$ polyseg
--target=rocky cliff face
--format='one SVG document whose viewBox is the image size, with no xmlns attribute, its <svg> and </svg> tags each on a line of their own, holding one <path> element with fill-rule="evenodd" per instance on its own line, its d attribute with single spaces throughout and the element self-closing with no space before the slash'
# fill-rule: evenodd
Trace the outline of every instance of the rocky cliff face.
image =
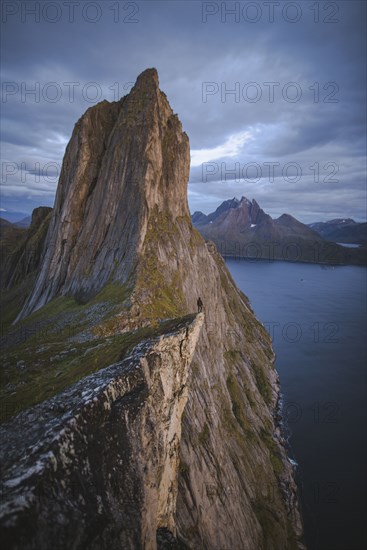
<svg viewBox="0 0 367 550">
<path fill-rule="evenodd" d="M 149 395 L 139 391 L 116 401 L 117 424 L 106 424 L 109 408 L 99 399 L 92 417 L 75 412 L 67 428 L 68 437 L 76 441 L 63 466 L 76 472 L 80 484 L 89 487 L 92 469 L 104 467 L 103 496 L 92 511 L 85 509 L 80 538 L 75 538 L 74 548 L 86 547 L 84 532 L 97 533 L 98 547 L 120 548 L 123 540 L 129 548 L 156 548 L 155 530 L 159 527 L 158 543 L 174 537 L 177 544 L 196 549 L 281 550 L 301 548 L 302 529 L 292 471 L 276 421 L 279 386 L 270 339 L 263 326 L 256 319 L 247 299 L 237 288 L 215 247 L 203 239 L 192 226 L 187 203 L 187 185 L 189 169 L 189 141 L 159 88 L 156 70 L 150 69 L 141 74 L 130 94 L 114 104 L 104 102 L 88 110 L 76 125 L 66 153 L 38 278 L 20 317 L 24 324 L 56 310 L 58 318 L 68 317 L 73 307 L 84 324 L 80 333 L 67 343 L 67 348 L 82 340 L 84 347 L 93 346 L 97 334 L 114 344 L 125 331 L 135 331 L 194 312 L 198 295 L 205 303 L 201 334 L 196 333 L 191 365 L 184 383 L 180 356 L 174 353 L 174 341 L 165 341 L 168 360 L 162 362 L 158 352 L 153 373 L 144 370 L 145 379 L 156 378 Z M 89 314 L 90 305 L 111 286 L 124 288 L 125 298 L 107 313 Z M 40 505 L 38 531 L 48 534 L 48 517 L 57 513 L 67 495 L 60 490 L 60 499 Z M 109 463 L 104 464 L 97 441 L 106 428 L 113 446 Z M 57 547 L 57 540 L 68 535 L 62 523 L 53 538 L 39 539 L 37 548 Z M 134 460 L 119 462 L 114 455 L 122 441 Z M 65 471 L 49 468 L 47 480 L 61 484 Z M 19 525 L 17 508 L 7 509 L 6 526 Z M 156 399 L 155 406 L 165 413 L 148 416 L 145 402 Z M 89 471 L 89 433 L 98 448 Z M 171 388 L 176 375 L 181 380 L 169 394 L 169 406 L 165 409 L 166 384 Z M 172 393 L 178 398 L 182 389 L 186 397 L 175 404 Z M 99 514 L 109 528 L 99 528 Z M 118 488 L 107 481 L 117 476 Z M 133 414 L 124 411 L 132 400 Z M 180 431 L 178 426 L 187 395 Z M 154 437 L 163 433 L 160 444 Z M 10 468 L 9 479 L 17 476 Z M 75 360 L 67 368 L 77 368 Z M 165 462 L 167 451 L 172 460 Z M 125 498 L 134 513 L 130 513 Z M 76 407 L 84 405 L 76 400 Z"/>
</svg>

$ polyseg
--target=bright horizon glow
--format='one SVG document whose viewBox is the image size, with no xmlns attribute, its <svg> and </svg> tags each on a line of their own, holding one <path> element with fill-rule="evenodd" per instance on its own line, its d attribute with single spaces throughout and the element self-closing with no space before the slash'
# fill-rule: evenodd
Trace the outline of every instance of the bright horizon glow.
<svg viewBox="0 0 367 550">
<path fill-rule="evenodd" d="M 244 145 L 249 141 L 253 139 L 253 135 L 250 131 L 246 131 L 231 135 L 223 144 L 222 144 L 213 148 L 199 149 L 191 151 L 191 166 L 194 167 L 199 166 L 203 163 L 227 157 L 233 157 L 237 156 Z"/>
</svg>

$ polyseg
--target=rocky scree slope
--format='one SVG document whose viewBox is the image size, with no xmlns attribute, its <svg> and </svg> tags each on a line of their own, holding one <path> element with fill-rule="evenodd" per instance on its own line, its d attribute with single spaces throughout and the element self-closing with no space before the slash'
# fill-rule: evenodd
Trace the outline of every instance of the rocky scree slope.
<svg viewBox="0 0 367 550">
<path fill-rule="evenodd" d="M 147 548 L 156 548 L 156 538 L 145 538 L 143 524 L 161 527 L 160 541 L 165 534 L 188 548 L 258 550 L 302 548 L 302 528 L 292 470 L 276 420 L 279 386 L 270 339 L 264 328 L 256 319 L 247 298 L 238 290 L 215 246 L 204 240 L 192 226 L 187 203 L 187 186 L 190 160 L 189 141 L 159 85 L 156 70 L 148 69 L 141 74 L 129 95 L 114 103 L 103 102 L 89 109 L 77 123 L 67 147 L 38 277 L 19 318 L 26 322 L 29 314 L 40 316 L 56 303 L 61 318 L 63 300 L 77 304 L 91 303 L 110 287 L 120 286 L 128 297 L 118 309 L 89 322 L 93 329 L 89 337 L 98 334 L 113 339 L 127 331 L 139 331 L 141 327 L 159 325 L 161 319 L 174 319 L 195 311 L 197 296 L 203 297 L 205 317 L 188 372 L 187 384 L 187 403 L 183 413 L 181 437 L 173 449 L 176 456 L 170 475 L 178 480 L 178 493 L 158 493 L 158 500 L 177 500 L 175 512 L 158 522 L 155 507 L 148 504 L 143 511 L 144 521 L 131 519 L 130 527 Z M 123 501 L 116 499 L 112 536 L 108 530 L 102 534 L 106 547 L 115 548 L 117 537 L 124 541 L 126 526 Z M 140 445 L 138 462 L 128 466 L 144 472 L 146 450 L 153 440 L 148 438 L 134 442 L 134 431 L 129 431 L 126 445 Z M 93 515 L 86 511 L 83 520 L 88 529 L 98 529 Z M 159 421 L 146 419 L 148 431 L 160 430 Z M 78 439 L 78 451 L 89 456 L 82 439 Z M 81 484 L 88 472 L 78 470 Z M 159 487 L 159 478 L 152 475 L 151 483 Z M 104 423 L 97 415 L 96 422 Z M 84 546 L 76 542 L 76 549 Z"/>
</svg>

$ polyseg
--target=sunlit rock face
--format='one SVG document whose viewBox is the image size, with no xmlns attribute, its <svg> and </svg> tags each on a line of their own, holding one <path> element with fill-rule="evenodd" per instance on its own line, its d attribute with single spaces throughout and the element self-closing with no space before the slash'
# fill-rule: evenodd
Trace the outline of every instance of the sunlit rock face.
<svg viewBox="0 0 367 550">
<path fill-rule="evenodd" d="M 292 470 L 277 423 L 278 383 L 270 337 L 256 318 L 245 295 L 239 291 L 214 245 L 204 240 L 192 226 L 187 203 L 187 187 L 189 171 L 189 140 L 159 87 L 156 70 L 150 69 L 141 74 L 129 95 L 114 103 L 103 102 L 87 111 L 77 124 L 67 148 L 37 281 L 19 317 L 25 317 L 59 295 L 68 295 L 84 303 L 111 282 L 122 284 L 129 290 L 129 305 L 102 328 L 111 337 L 119 331 L 155 324 L 161 320 L 195 313 L 199 295 L 205 308 L 184 330 L 151 346 L 141 357 L 136 350 L 131 371 L 128 357 L 122 371 L 114 367 L 106 370 L 111 390 L 100 392 L 104 370 L 70 388 L 63 398 L 72 405 L 69 413 L 55 429 L 59 435 L 53 444 L 45 431 L 39 434 L 41 448 L 52 453 L 42 469 L 47 489 L 56 484 L 56 497 L 32 505 L 28 518 L 41 517 L 35 528 L 27 524 L 38 544 L 24 548 L 61 548 L 71 528 L 75 548 L 157 548 L 170 544 L 193 549 L 270 550 L 301 548 L 302 529 Z M 5 463 L 7 479 L 18 479 L 38 464 L 38 448 L 25 453 L 19 467 Z M 12 499 L 5 515 L 6 527 L 15 538 L 25 508 L 16 508 Z M 70 494 L 69 481 L 87 487 L 88 503 L 84 504 L 78 490 L 74 501 Z M 91 381 L 96 383 L 85 404 L 81 389 Z M 72 527 L 65 520 L 69 504 L 76 516 Z M 32 412 L 13 421 L 14 434 Z M 60 518 L 56 531 L 48 518 Z M 19 494 L 26 489 L 22 480 Z"/>
</svg>

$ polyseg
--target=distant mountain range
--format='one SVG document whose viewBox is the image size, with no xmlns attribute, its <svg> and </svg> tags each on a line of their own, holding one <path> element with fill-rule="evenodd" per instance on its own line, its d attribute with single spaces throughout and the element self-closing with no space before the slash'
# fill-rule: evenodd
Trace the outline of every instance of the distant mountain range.
<svg viewBox="0 0 367 550">
<path fill-rule="evenodd" d="M 367 223 L 358 223 L 349 218 L 347 219 L 335 219 L 325 222 L 318 222 L 309 224 L 309 227 L 320 234 L 324 238 L 328 240 L 340 243 L 348 243 L 359 244 L 367 247 Z"/>
<path fill-rule="evenodd" d="M 30 225 L 31 221 L 31 216 L 23 212 L 14 211 L 2 210 L 0 212 L 1 218 L 13 224 L 19 225 L 20 226 L 27 227 Z M 28 225 L 21 225 L 25 223 Z"/>
<path fill-rule="evenodd" d="M 16 222 L 14 222 L 16 226 L 20 227 L 27 228 L 31 225 L 32 220 L 32 216 L 28 216 Z"/>
<path fill-rule="evenodd" d="M 9 228 L 13 226 L 13 224 L 7 220 L 3 218 L 0 218 L 0 229 L 4 229 Z"/>
<path fill-rule="evenodd" d="M 265 213 L 255 200 L 250 201 L 245 196 L 240 199 L 234 198 L 225 201 L 212 213 L 208 215 L 198 211 L 192 215 L 193 224 L 205 238 L 214 242 L 223 256 L 271 260 L 299 261 L 326 264 L 353 264 L 362 265 L 366 263 L 367 248 L 346 248 L 328 240 L 322 235 L 318 224 L 305 225 L 290 215 L 284 214 L 275 220 Z M 357 226 L 367 224 L 355 224 L 352 219 L 348 221 Z"/>
</svg>

